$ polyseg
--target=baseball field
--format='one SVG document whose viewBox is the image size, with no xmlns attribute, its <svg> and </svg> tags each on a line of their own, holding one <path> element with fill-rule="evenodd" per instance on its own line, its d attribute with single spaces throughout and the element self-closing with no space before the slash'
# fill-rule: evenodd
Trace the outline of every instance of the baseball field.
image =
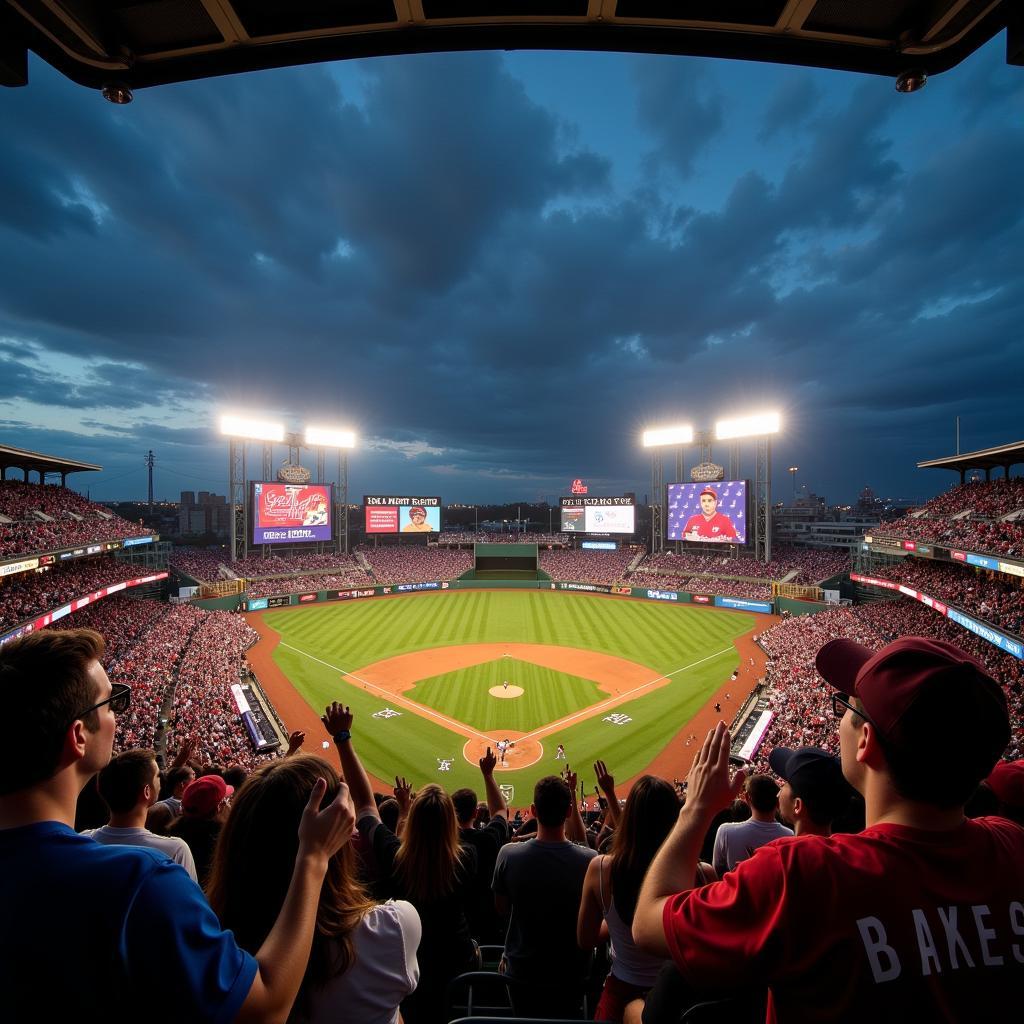
<svg viewBox="0 0 1024 1024">
<path fill-rule="evenodd" d="M 417 786 L 435 780 L 450 790 L 467 784 L 479 788 L 478 758 L 485 747 L 506 739 L 512 741 L 496 779 L 513 790 L 513 803 L 527 805 L 534 780 L 563 766 L 555 757 L 558 744 L 564 745 L 568 761 L 592 788 L 590 766 L 597 757 L 606 760 L 620 781 L 642 773 L 724 686 L 741 663 L 739 639 L 765 623 L 757 616 L 663 603 L 541 591 L 464 591 L 358 601 L 261 613 L 249 617 L 265 638 L 249 655 L 287 727 L 307 730 L 306 751 L 319 752 L 324 736 L 316 717 L 332 699 L 351 705 L 355 714 L 354 743 L 368 771 L 381 781 L 403 774 Z M 730 718 L 736 703 L 722 712 Z"/>
</svg>

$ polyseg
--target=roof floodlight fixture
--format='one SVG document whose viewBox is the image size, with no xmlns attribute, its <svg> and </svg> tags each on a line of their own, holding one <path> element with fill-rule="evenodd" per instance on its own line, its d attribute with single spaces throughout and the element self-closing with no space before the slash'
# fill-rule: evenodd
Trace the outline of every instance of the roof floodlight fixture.
<svg viewBox="0 0 1024 1024">
<path fill-rule="evenodd" d="M 350 430 L 308 426 L 305 431 L 305 442 L 307 446 L 313 446 L 350 449 L 355 447 L 356 443 L 355 433 Z"/>
<path fill-rule="evenodd" d="M 757 437 L 771 435 L 781 431 L 781 418 L 778 412 L 766 412 L 735 419 L 717 421 L 715 427 L 715 435 L 717 440 L 730 440 L 748 437 Z"/>
<path fill-rule="evenodd" d="M 927 82 L 928 75 L 921 69 L 909 69 L 899 74 L 895 81 L 895 88 L 897 92 L 904 94 L 908 94 L 916 92 L 924 88 Z"/>
<path fill-rule="evenodd" d="M 694 432 L 691 425 L 679 425 L 673 427 L 644 430 L 642 437 L 642 446 L 646 448 L 654 447 L 677 446 L 687 445 L 693 442 Z"/>
<path fill-rule="evenodd" d="M 220 433 L 228 436 L 258 441 L 283 443 L 285 439 L 285 429 L 284 424 L 229 415 L 223 415 L 220 421 Z"/>
</svg>

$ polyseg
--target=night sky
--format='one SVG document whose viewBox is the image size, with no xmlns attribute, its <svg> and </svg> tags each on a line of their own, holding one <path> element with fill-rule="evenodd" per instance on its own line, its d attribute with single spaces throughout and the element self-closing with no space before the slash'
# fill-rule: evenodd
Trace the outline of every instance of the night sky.
<svg viewBox="0 0 1024 1024">
<path fill-rule="evenodd" d="M 119 109 L 33 60 L 28 88 L 0 92 L 0 442 L 101 463 L 105 472 L 71 478 L 101 500 L 145 495 L 145 450 L 157 453 L 156 496 L 227 488 L 227 446 L 213 431 L 218 411 L 248 412 L 358 430 L 361 445 L 350 459 L 350 492 L 428 493 L 463 502 L 555 498 L 582 476 L 595 494 L 649 491 L 650 461 L 638 444 L 642 428 L 686 421 L 701 429 L 730 414 L 780 408 L 785 429 L 774 445 L 775 495 L 792 493 L 788 465 L 800 465 L 797 481 L 834 502 L 851 501 L 866 483 L 882 494 L 927 498 L 954 481 L 953 474 L 915 469 L 916 461 L 953 453 L 959 414 L 963 451 L 1021 439 L 1024 386 L 1024 69 L 1006 66 L 1003 36 L 910 97 L 895 93 L 891 79 L 786 67 L 624 54 L 484 53 L 385 58 L 270 72 L 139 91 L 133 104 Z"/>
</svg>

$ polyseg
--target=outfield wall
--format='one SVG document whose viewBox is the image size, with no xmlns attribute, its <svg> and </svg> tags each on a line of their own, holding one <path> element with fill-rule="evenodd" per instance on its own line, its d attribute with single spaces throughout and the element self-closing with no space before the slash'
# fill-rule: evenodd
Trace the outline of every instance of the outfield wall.
<svg viewBox="0 0 1024 1024">
<path fill-rule="evenodd" d="M 569 592 L 613 595 L 640 599 L 704 605 L 727 609 L 767 614 L 775 613 L 773 603 L 729 596 L 691 593 L 682 591 L 565 581 L 459 580 L 452 581 L 431 581 L 416 583 L 379 585 L 342 590 L 325 590 L 244 600 L 243 607 L 245 611 L 258 611 L 304 604 L 342 601 L 420 592 L 488 589 L 551 590 Z"/>
</svg>

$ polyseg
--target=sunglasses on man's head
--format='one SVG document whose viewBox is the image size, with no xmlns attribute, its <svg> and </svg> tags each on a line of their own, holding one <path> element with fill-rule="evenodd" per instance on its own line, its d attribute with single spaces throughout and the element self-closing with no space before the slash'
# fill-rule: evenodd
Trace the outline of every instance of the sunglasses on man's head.
<svg viewBox="0 0 1024 1024">
<path fill-rule="evenodd" d="M 124 713 L 130 707 L 131 693 L 130 685 L 123 683 L 113 683 L 111 693 L 107 698 L 95 704 L 76 715 L 74 720 L 82 719 L 91 712 L 109 704 L 112 712 L 116 715 Z"/>
</svg>

